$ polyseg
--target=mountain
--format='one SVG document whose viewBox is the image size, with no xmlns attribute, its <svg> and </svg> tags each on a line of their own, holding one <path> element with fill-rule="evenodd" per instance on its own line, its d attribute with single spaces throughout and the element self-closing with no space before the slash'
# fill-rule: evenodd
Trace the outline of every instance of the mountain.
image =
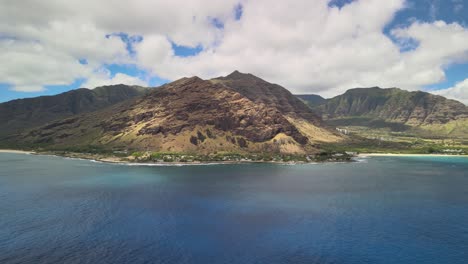
<svg viewBox="0 0 468 264">
<path fill-rule="evenodd" d="M 297 97 L 310 107 L 314 107 L 321 104 L 325 103 L 328 100 L 319 95 L 309 94 L 304 94 L 302 95 L 296 95 L 296 97 Z"/>
<path fill-rule="evenodd" d="M 462 103 L 457 101 L 444 98 L 444 97 L 420 91 L 411 92 L 395 88 L 384 89 L 377 87 L 371 88 L 361 88 L 351 89 L 343 94 L 327 100 L 326 102 L 313 108 L 315 112 L 321 115 L 323 119 L 334 125 L 365 126 L 389 127 L 396 130 L 417 129 L 422 133 L 431 134 L 437 136 L 443 136 L 466 137 L 468 134 L 468 107 Z"/>
<path fill-rule="evenodd" d="M 314 123 L 319 126 L 323 125 L 322 120 L 315 114 L 300 100 L 286 89 L 276 84 L 270 83 L 251 74 L 246 74 L 235 71 L 227 76 L 213 79 L 210 81 L 217 84 L 221 84 L 241 94 L 253 102 L 257 104 L 276 107 L 281 113 L 287 115 L 297 115 Z"/>
<path fill-rule="evenodd" d="M 146 93 L 148 89 L 143 87 L 122 85 L 112 85 L 99 87 L 92 89 L 81 88 L 53 96 L 44 96 L 33 98 L 14 100 L 0 104 L 0 136 L 20 132 L 51 121 L 68 117 L 79 114 L 98 110 Z"/>
<path fill-rule="evenodd" d="M 104 109 L 53 122 L 18 136 L 14 140 L 32 146 L 59 149 L 82 148 L 90 146 L 115 150 L 121 150 L 190 153 L 248 152 L 289 153 L 315 153 L 321 142 L 336 142 L 342 140 L 342 136 L 325 126 L 320 118 L 313 113 L 306 105 L 281 86 L 269 83 L 250 74 L 244 74 L 236 71 L 225 77 L 205 80 L 195 77 L 181 79 L 152 90 L 146 95 L 126 101 Z"/>
</svg>

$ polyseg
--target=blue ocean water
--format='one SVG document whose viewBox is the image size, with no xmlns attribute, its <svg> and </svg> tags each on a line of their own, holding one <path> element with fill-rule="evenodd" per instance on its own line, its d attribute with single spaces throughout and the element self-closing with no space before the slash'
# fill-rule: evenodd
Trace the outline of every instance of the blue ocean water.
<svg viewBox="0 0 468 264">
<path fill-rule="evenodd" d="M 468 263 L 468 157 L 371 157 L 360 162 L 339 164 L 277 165 L 267 164 L 188 166 L 179 167 L 114 165 L 55 157 L 0 153 L 0 264 L 19 263 L 222 263 L 422 263 L 447 264 Z"/>
</svg>

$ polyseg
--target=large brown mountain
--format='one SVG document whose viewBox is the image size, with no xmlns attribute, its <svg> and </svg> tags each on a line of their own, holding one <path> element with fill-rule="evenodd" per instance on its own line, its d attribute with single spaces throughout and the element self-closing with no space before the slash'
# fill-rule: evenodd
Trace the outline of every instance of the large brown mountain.
<svg viewBox="0 0 468 264">
<path fill-rule="evenodd" d="M 398 129 L 406 128 L 409 129 L 417 128 L 422 132 L 429 132 L 436 136 L 450 136 L 463 137 L 468 135 L 468 107 L 460 102 L 421 91 L 410 92 L 396 88 L 383 89 L 376 87 L 371 88 L 361 88 L 351 89 L 343 94 L 327 100 L 313 107 L 313 110 L 320 115 L 325 120 L 335 125 L 356 125 L 361 126 L 386 125 Z"/>
<path fill-rule="evenodd" d="M 24 131 L 45 123 L 83 113 L 99 110 L 134 97 L 142 95 L 149 90 L 142 87 L 122 85 L 112 85 L 99 87 L 92 89 L 81 88 L 53 96 L 44 96 L 33 98 L 14 100 L 0 104 L 0 136 L 3 136 Z"/>
<path fill-rule="evenodd" d="M 203 80 L 197 77 L 183 78 L 155 89 L 144 96 L 129 100 L 105 109 L 54 122 L 18 136 L 15 140 L 26 144 L 58 149 L 90 145 L 116 149 L 206 153 L 223 152 L 265 152 L 288 153 L 314 153 L 321 142 L 338 142 L 342 137 L 323 125 L 321 120 L 302 102 L 281 86 L 269 83 L 252 75 L 235 72 L 227 76 L 210 80 Z"/>
<path fill-rule="evenodd" d="M 253 102 L 259 104 L 276 107 L 282 114 L 289 115 L 297 115 L 303 118 L 311 121 L 316 125 L 320 126 L 323 125 L 321 118 L 312 112 L 311 112 L 309 107 L 286 89 L 279 85 L 270 83 L 251 74 L 246 74 L 235 71 L 228 76 L 212 79 L 211 82 L 215 83 L 219 83 L 241 94 Z"/>
</svg>

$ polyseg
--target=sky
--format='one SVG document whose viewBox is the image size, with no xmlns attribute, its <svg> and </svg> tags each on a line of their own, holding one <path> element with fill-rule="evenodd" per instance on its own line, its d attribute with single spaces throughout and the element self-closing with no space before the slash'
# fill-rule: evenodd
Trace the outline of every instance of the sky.
<svg viewBox="0 0 468 264">
<path fill-rule="evenodd" d="M 123 83 L 131 85 L 156 86 L 187 76 L 210 78 L 226 75 L 235 70 L 256 75 L 268 81 L 279 84 L 296 94 L 319 94 L 325 97 L 336 96 L 353 87 L 397 87 L 411 91 L 422 90 L 459 100 L 468 105 L 468 0 L 291 0 L 285 1 L 273 0 L 173 0 L 169 1 L 147 0 L 47 0 L 0 0 L 0 102 L 21 98 L 55 94 L 82 87 L 91 88 L 99 86 Z"/>
</svg>

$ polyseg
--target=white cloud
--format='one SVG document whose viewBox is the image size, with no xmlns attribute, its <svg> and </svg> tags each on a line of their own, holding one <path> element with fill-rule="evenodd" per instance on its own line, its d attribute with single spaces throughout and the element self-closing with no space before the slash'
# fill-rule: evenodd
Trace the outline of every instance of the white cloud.
<svg viewBox="0 0 468 264">
<path fill-rule="evenodd" d="M 140 43 L 135 46 L 137 54 L 139 64 L 151 68 L 155 67 L 154 71 L 158 72 L 159 70 L 156 66 L 162 62 L 172 59 L 174 55 L 171 44 L 167 38 L 163 36 L 157 35 L 153 35 L 147 37 Z"/>
<path fill-rule="evenodd" d="M 62 52 L 56 50 L 39 42 L 31 41 L 19 41 L 10 39 L 0 40 L 0 60 L 2 63 L 0 66 L 0 81 L 4 83 L 14 84 L 13 89 L 18 91 L 29 92 L 40 91 L 44 89 L 43 85 L 51 84 L 64 85 L 69 83 L 78 77 L 87 75 L 88 70 L 69 54 Z"/>
<path fill-rule="evenodd" d="M 81 86 L 88 88 L 94 88 L 102 86 L 110 85 L 123 84 L 129 85 L 148 86 L 147 82 L 136 77 L 130 76 L 122 73 L 118 73 L 113 76 L 111 74 L 107 69 L 100 69 L 89 77 L 85 83 Z"/>
<path fill-rule="evenodd" d="M 445 80 L 445 68 L 451 64 L 468 62 L 468 29 L 456 23 L 448 24 L 442 21 L 427 23 L 414 20 L 407 27 L 392 29 L 391 35 L 399 44 L 392 41 L 382 30 L 390 23 L 397 12 L 405 8 L 406 2 L 402 0 L 357 0 L 340 8 L 328 6 L 329 0 L 295 0 L 289 1 L 249 0 L 228 0 L 224 1 L 190 0 L 157 1 L 143 0 L 128 1 L 120 0 L 111 1 L 73 0 L 64 2 L 58 0 L 42 1 L 26 0 L 1 2 L 0 7 L 0 34 L 15 38 L 0 40 L 1 45 L 12 44 L 0 54 L 0 59 L 10 61 L 8 66 L 0 65 L 0 80 L 16 85 L 16 89 L 39 89 L 46 84 L 70 83 L 77 78 L 100 79 L 94 83 L 112 82 L 109 75 L 95 76 L 97 70 L 107 63 L 134 63 L 160 77 L 171 80 L 192 75 L 209 78 L 227 74 L 236 69 L 255 74 L 270 81 L 278 83 L 297 93 L 320 93 L 326 96 L 336 95 L 351 87 L 381 86 L 386 87 L 398 87 L 413 90 Z M 136 57 L 131 57 L 118 37 L 107 39 L 104 35 L 115 32 L 123 32 L 143 36 L 143 41 L 135 45 Z M 201 44 L 205 49 L 197 55 L 186 58 L 175 56 L 170 41 L 182 45 L 194 47 Z M 234 16 L 234 7 L 241 1 L 243 8 L 241 20 L 237 21 Z M 419 43 L 410 50 L 401 53 L 400 44 Z M 216 17 L 225 24 L 223 29 L 217 28 L 209 21 Z M 83 66 L 76 61 L 82 58 L 88 59 L 89 64 Z M 35 45 L 40 45 L 41 52 L 37 52 Z"/>
<path fill-rule="evenodd" d="M 235 2 L 221 1 L 210 3 L 206 1 L 157 1 L 139 0 L 131 1 L 121 0 L 105 1 L 83 0 L 73 0 L 65 2 L 57 0 L 43 1 L 26 0 L 22 1 L 0 1 L 0 61 L 0 82 L 11 84 L 13 89 L 19 91 L 42 91 L 45 85 L 67 85 L 79 78 L 90 78 L 90 82 L 96 78 L 93 74 L 104 65 L 114 63 L 120 64 L 133 62 L 124 44 L 117 35 L 106 38 L 107 34 L 123 32 L 133 35 L 144 35 L 149 40 L 155 36 L 166 39 L 170 39 L 181 45 L 195 46 L 201 44 L 208 45 L 217 40 L 221 31 L 210 24 L 210 17 L 225 17 L 230 15 Z M 89 64 L 83 65 L 77 61 L 85 58 Z M 114 80 L 108 79 L 109 84 Z"/>
<path fill-rule="evenodd" d="M 331 88 L 338 88 L 360 83 L 362 79 L 367 79 L 364 72 L 371 71 L 376 74 L 386 67 L 376 68 L 376 64 L 384 65 L 394 61 L 398 61 L 399 51 L 389 38 L 381 33 L 382 29 L 392 18 L 396 11 L 403 7 L 403 0 L 384 1 L 368 0 L 350 3 L 341 9 L 328 7 L 328 0 L 276 2 L 273 6 L 269 1 L 256 0 L 244 3 L 242 20 L 228 19 L 225 24 L 224 36 L 219 45 L 209 47 L 197 56 L 187 58 L 173 57 L 166 58 L 142 56 L 151 64 L 141 62 L 142 65 L 152 68 L 156 74 L 168 79 L 175 79 L 188 74 L 195 74 L 205 78 L 229 73 L 235 68 L 245 72 L 250 72 L 264 78 L 282 84 L 296 92 L 316 92 Z M 378 79 L 376 75 L 372 79 Z"/>
<path fill-rule="evenodd" d="M 432 93 L 439 95 L 462 102 L 467 105 L 468 105 L 468 78 L 463 81 L 458 83 L 453 87 L 446 89 L 436 91 L 432 91 Z"/>
<path fill-rule="evenodd" d="M 366 0 L 356 1 L 341 8 L 329 8 L 326 1 L 306 1 L 280 2 L 270 6 L 268 1 L 257 0 L 245 4 L 242 21 L 228 20 L 225 25 L 224 38 L 219 45 L 210 47 L 195 57 L 183 58 L 171 56 L 142 56 L 146 61 L 140 61 L 142 65 L 153 69 L 156 74 L 168 79 L 174 79 L 187 75 L 195 74 L 205 78 L 228 73 L 235 68 L 245 72 L 250 72 L 271 81 L 279 83 L 297 93 L 320 93 L 326 96 L 336 95 L 351 87 L 381 86 L 386 87 L 396 86 L 411 90 L 415 90 L 427 85 L 445 80 L 445 67 L 455 62 L 466 62 L 468 49 L 468 30 L 457 24 L 447 24 L 442 21 L 427 23 L 415 21 L 408 27 L 394 29 L 391 34 L 401 42 L 413 39 L 420 44 L 412 50 L 400 53 L 400 47 L 381 31 L 392 20 L 395 13 L 405 7 L 404 1 L 388 1 Z M 144 54 L 145 47 L 139 50 Z"/>
</svg>

